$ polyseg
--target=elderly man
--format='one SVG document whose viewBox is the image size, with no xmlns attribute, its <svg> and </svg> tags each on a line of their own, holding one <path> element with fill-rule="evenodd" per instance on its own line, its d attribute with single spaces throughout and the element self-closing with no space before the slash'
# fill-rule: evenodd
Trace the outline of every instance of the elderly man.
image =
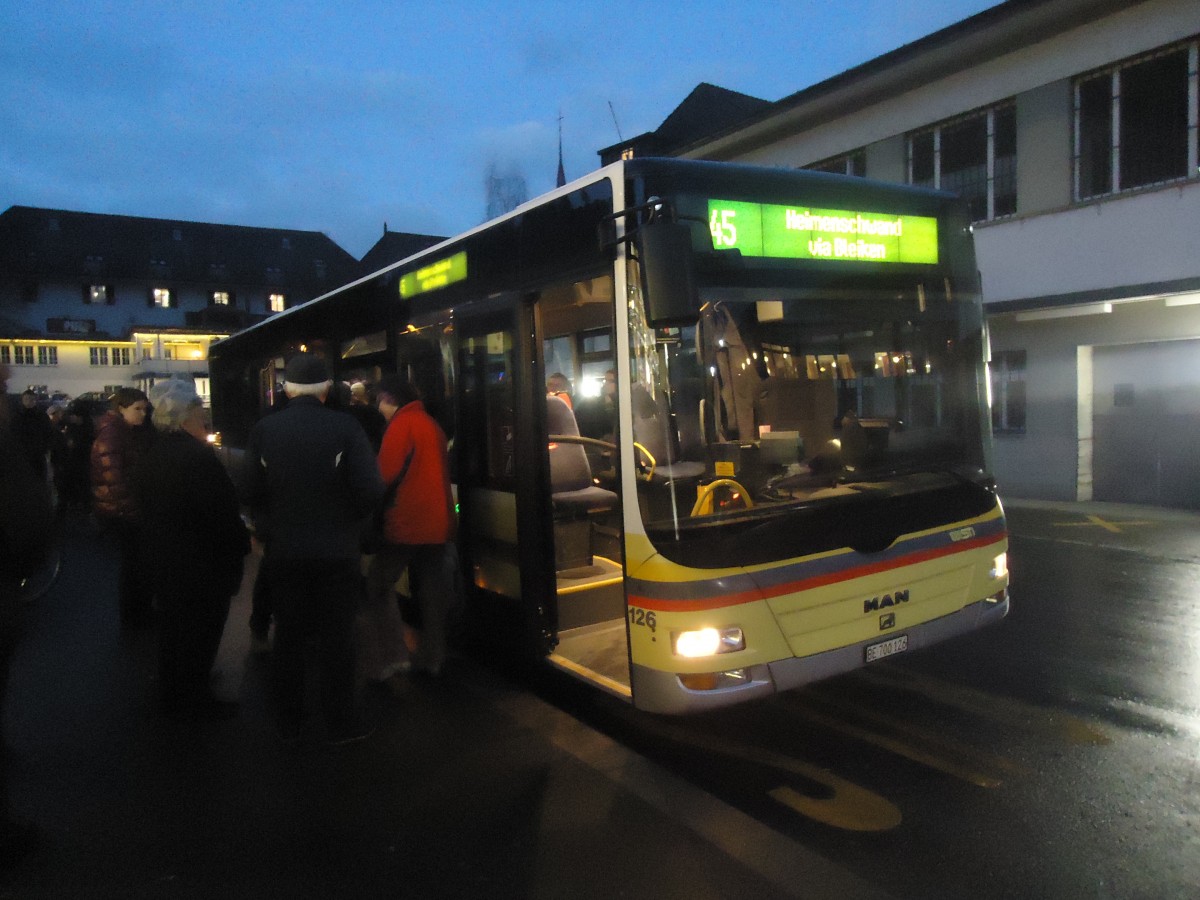
<svg viewBox="0 0 1200 900">
<path fill-rule="evenodd" d="M 332 384 L 325 362 L 314 354 L 299 353 L 286 366 L 284 388 L 289 400 L 285 408 L 260 420 L 252 430 L 244 459 L 243 488 L 265 542 L 264 561 L 276 619 L 274 661 L 281 736 L 286 743 L 299 742 L 303 718 L 306 644 L 311 640 L 319 643 L 322 701 L 329 742 L 338 745 L 364 739 L 371 731 L 361 718 L 356 699 L 353 639 L 354 619 L 362 588 L 360 545 L 363 522 L 383 496 L 384 488 L 368 439 L 354 418 L 323 406 Z"/>
</svg>

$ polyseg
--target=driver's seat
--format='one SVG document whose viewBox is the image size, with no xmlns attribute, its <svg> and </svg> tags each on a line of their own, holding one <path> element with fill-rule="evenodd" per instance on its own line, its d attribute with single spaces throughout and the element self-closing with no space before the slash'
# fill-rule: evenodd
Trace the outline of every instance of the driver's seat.
<svg viewBox="0 0 1200 900">
<path fill-rule="evenodd" d="M 595 485 L 585 449 L 581 443 L 554 440 L 555 436 L 580 437 L 579 430 L 573 412 L 561 398 L 548 394 L 547 399 L 547 431 L 550 436 L 549 451 L 552 499 L 556 518 L 576 516 L 616 508 L 618 500 L 617 494 Z"/>
</svg>

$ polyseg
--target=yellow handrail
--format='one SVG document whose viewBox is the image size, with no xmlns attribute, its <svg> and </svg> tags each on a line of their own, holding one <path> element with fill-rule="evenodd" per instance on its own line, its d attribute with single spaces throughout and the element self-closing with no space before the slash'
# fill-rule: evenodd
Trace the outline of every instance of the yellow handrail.
<svg viewBox="0 0 1200 900">
<path fill-rule="evenodd" d="M 699 485 L 697 489 L 697 500 L 691 512 L 692 517 L 711 514 L 713 510 L 713 494 L 718 487 L 729 487 L 736 490 L 739 497 L 745 504 L 747 508 L 752 508 L 754 504 L 749 494 L 741 484 L 732 479 L 722 478 L 704 485 Z"/>
</svg>

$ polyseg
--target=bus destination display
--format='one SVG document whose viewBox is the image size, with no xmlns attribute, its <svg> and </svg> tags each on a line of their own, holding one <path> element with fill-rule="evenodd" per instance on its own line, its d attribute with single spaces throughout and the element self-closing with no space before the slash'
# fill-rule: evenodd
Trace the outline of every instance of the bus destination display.
<svg viewBox="0 0 1200 900">
<path fill-rule="evenodd" d="M 858 262 L 936 264 L 938 260 L 937 218 L 929 217 L 718 200 L 709 200 L 709 222 L 714 250 L 739 250 L 744 256 Z"/>
<path fill-rule="evenodd" d="M 400 296 L 405 299 L 424 293 L 439 289 L 467 278 L 467 254 L 465 250 L 451 256 L 436 261 L 415 271 L 402 275 L 399 286 Z"/>
</svg>

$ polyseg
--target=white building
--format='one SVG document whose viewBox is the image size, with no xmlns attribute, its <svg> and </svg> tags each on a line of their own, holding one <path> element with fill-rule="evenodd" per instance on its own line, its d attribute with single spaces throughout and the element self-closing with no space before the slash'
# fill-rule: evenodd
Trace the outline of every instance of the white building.
<svg viewBox="0 0 1200 900">
<path fill-rule="evenodd" d="M 179 374 L 192 376 L 202 397 L 208 396 L 207 350 L 210 343 L 264 317 L 306 301 L 358 276 L 358 262 L 323 233 L 255 228 L 13 206 L 0 215 L 0 362 L 10 366 L 9 391 L 20 392 L 28 387 L 47 395 L 109 394 L 121 384 L 148 390 L 156 380 Z"/>
<path fill-rule="evenodd" d="M 1200 509 L 1200 311 L 1200 154 L 1198 150 L 1200 6 L 1195 0 L 1012 0 L 765 107 L 752 111 L 716 133 L 693 133 L 666 147 L 657 132 L 600 151 L 603 159 L 641 152 L 829 170 L 961 191 L 974 209 L 976 244 L 991 332 L 995 474 L 1009 496 L 1135 502 Z M 685 102 L 667 121 L 701 117 L 680 115 Z"/>
</svg>

